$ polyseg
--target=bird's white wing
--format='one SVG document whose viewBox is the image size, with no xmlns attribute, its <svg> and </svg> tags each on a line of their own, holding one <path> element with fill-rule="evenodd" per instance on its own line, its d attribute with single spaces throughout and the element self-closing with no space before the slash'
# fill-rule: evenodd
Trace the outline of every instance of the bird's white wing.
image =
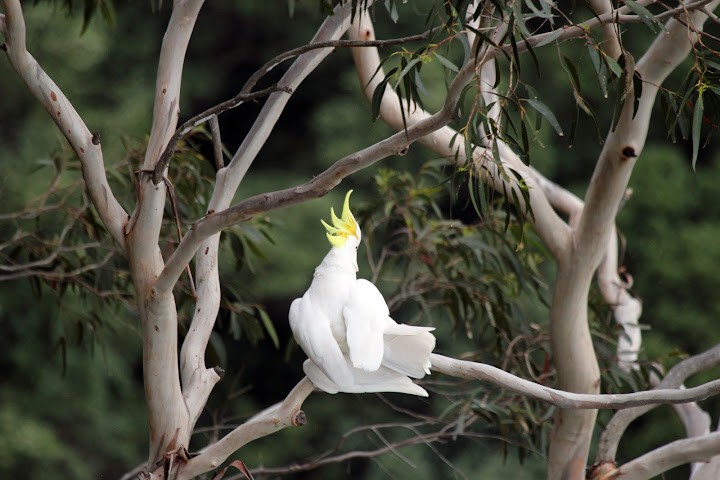
<svg viewBox="0 0 720 480">
<path fill-rule="evenodd" d="M 332 334 L 328 320 L 320 309 L 315 309 L 308 295 L 293 301 L 289 314 L 289 322 L 296 340 L 312 362 L 325 373 L 325 375 L 341 389 L 353 383 L 353 376 L 349 366 L 346 361 L 338 344 Z M 320 389 L 324 387 L 316 384 Z"/>
<path fill-rule="evenodd" d="M 347 340 L 350 359 L 353 366 L 370 372 L 377 371 L 382 362 L 384 349 L 383 335 L 385 323 L 389 316 L 389 310 L 382 295 L 372 283 L 363 279 L 358 279 L 351 290 L 350 296 L 343 310 L 343 316 L 346 324 Z"/>
</svg>

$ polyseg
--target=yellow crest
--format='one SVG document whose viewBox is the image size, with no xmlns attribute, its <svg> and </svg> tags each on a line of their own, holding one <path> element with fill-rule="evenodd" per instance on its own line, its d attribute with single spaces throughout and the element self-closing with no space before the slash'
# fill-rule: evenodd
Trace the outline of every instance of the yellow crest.
<svg viewBox="0 0 720 480">
<path fill-rule="evenodd" d="M 324 220 L 320 220 L 326 229 L 328 239 L 333 246 L 340 247 L 344 245 L 350 235 L 359 238 L 358 231 L 358 225 L 349 207 L 349 197 L 353 190 L 349 190 L 345 198 L 341 219 L 337 217 L 332 207 L 331 210 L 331 219 L 333 226 L 329 225 Z"/>
</svg>

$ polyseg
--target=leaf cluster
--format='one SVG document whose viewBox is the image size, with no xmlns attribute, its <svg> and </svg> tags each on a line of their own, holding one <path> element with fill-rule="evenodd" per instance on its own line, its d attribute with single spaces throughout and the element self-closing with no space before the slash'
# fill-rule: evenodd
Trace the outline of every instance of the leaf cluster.
<svg viewBox="0 0 720 480">
<path fill-rule="evenodd" d="M 374 279 L 392 293 L 386 296 L 393 317 L 406 323 L 423 322 L 451 332 L 450 337 L 439 333 L 437 351 L 444 352 L 463 344 L 469 349 L 459 354 L 464 358 L 491 363 L 521 376 L 551 383 L 554 372 L 550 365 L 548 337 L 545 327 L 525 315 L 526 308 L 546 310 L 547 289 L 542 268 L 546 255 L 527 225 L 519 223 L 513 209 L 506 210 L 500 197 L 490 199 L 481 216 L 473 205 L 466 188 L 474 182 L 468 169 L 455 170 L 445 160 L 427 162 L 417 175 L 384 169 L 375 176 L 378 198 L 359 213 L 367 217 L 365 235 Z M 455 415 L 459 435 L 479 416 L 486 419 L 479 428 L 492 430 L 531 450 L 537 450 L 550 415 L 547 406 L 509 393 L 481 386 L 474 387 L 452 402 L 445 415 Z M 464 386 L 438 387 L 437 393 L 448 394 L 454 387 L 464 391 Z"/>
<path fill-rule="evenodd" d="M 678 134 L 683 139 L 691 141 L 692 149 L 692 156 L 691 160 L 692 168 L 695 169 L 699 153 L 700 147 L 707 145 L 720 126 L 720 79 L 720 62 L 719 53 L 708 48 L 704 48 L 697 53 L 694 68 L 690 69 L 677 91 L 661 90 L 660 99 L 660 104 L 663 111 L 668 132 L 668 136 L 673 142 L 677 141 Z"/>
</svg>

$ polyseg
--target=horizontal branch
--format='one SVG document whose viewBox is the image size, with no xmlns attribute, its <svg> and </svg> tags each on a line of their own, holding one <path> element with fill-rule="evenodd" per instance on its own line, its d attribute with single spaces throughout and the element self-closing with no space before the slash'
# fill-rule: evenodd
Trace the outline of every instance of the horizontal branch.
<svg viewBox="0 0 720 480">
<path fill-rule="evenodd" d="M 103 268 L 112 258 L 117 253 L 114 251 L 110 251 L 98 262 L 82 266 L 70 271 L 63 271 L 41 270 L 33 268 L 29 268 L 0 276 L 0 282 L 30 277 L 42 278 L 49 281 L 60 281 L 79 276 L 87 272 Z"/>
<path fill-rule="evenodd" d="M 436 354 L 432 354 L 431 361 L 433 370 L 452 376 L 468 379 L 484 380 L 511 391 L 534 398 L 564 409 L 623 409 L 646 405 L 686 403 L 705 399 L 720 393 L 720 380 L 715 380 L 693 388 L 685 389 L 661 389 L 625 394 L 583 394 L 561 391 L 519 378 L 498 368 L 484 364 L 454 359 Z"/>
<path fill-rule="evenodd" d="M 283 467 L 259 467 L 252 470 L 252 473 L 256 475 L 284 475 L 310 471 L 329 464 L 345 462 L 357 458 L 373 458 L 393 451 L 398 456 L 397 449 L 413 445 L 424 444 L 429 445 L 444 439 L 455 439 L 459 434 L 453 431 L 449 432 L 442 431 L 425 434 L 421 434 L 399 441 L 387 444 L 373 450 L 356 450 L 299 464 L 294 464 Z M 230 480 L 239 480 L 243 477 L 234 476 L 227 479 Z M 466 437 L 473 435 L 466 433 L 461 434 Z"/>
<path fill-rule="evenodd" d="M 504 45 L 490 53 L 490 57 L 496 57 L 502 53 L 512 55 L 515 47 L 518 53 L 528 50 L 528 46 L 534 47 L 549 38 L 554 38 L 556 42 L 562 42 L 571 39 L 586 36 L 589 30 L 593 30 L 607 24 L 613 24 L 640 23 L 644 21 L 640 16 L 628 14 L 630 10 L 626 5 L 610 12 L 596 16 L 591 19 L 576 25 L 564 26 L 558 29 L 539 34 L 519 42 L 514 45 Z M 691 11 L 702 10 L 714 0 L 697 0 L 692 2 L 675 7 L 655 16 L 656 20 L 661 21 L 678 16 Z"/>
</svg>

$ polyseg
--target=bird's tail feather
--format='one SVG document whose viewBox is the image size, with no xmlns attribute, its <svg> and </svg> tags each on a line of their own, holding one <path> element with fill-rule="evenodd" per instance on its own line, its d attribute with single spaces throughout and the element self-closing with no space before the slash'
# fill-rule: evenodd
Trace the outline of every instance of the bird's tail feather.
<svg viewBox="0 0 720 480">
<path fill-rule="evenodd" d="M 429 332 L 435 330 L 435 327 L 430 327 L 414 326 L 403 324 L 398 324 L 388 316 L 383 332 L 387 335 L 395 335 L 412 336 L 417 335 L 422 332 Z"/>
<path fill-rule="evenodd" d="M 426 374 L 430 374 L 430 356 L 435 346 L 435 337 L 425 329 L 427 327 L 409 327 L 421 330 L 413 335 L 401 334 L 390 335 L 386 334 L 384 337 L 384 352 L 382 365 L 402 374 L 415 378 L 421 378 Z"/>
</svg>

